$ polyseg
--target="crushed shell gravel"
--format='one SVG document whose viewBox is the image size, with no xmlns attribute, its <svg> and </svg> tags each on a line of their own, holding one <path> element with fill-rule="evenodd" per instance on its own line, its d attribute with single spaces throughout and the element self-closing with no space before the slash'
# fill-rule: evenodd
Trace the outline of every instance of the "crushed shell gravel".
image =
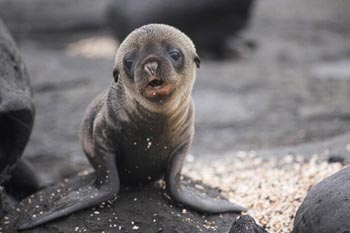
<svg viewBox="0 0 350 233">
<path fill-rule="evenodd" d="M 265 159 L 259 158 L 256 154 L 247 152 L 240 152 L 228 158 L 214 161 L 204 160 L 199 160 L 193 163 L 187 163 L 184 169 L 183 173 L 193 179 L 218 188 L 224 196 L 233 202 L 241 204 L 249 208 L 248 214 L 254 217 L 258 224 L 262 226 L 270 232 L 286 233 L 291 231 L 295 214 L 312 185 L 342 169 L 343 165 L 339 163 L 329 163 L 321 159 L 316 155 L 307 160 L 300 156 L 293 156 L 289 155 L 279 158 L 273 158 Z"/>
</svg>

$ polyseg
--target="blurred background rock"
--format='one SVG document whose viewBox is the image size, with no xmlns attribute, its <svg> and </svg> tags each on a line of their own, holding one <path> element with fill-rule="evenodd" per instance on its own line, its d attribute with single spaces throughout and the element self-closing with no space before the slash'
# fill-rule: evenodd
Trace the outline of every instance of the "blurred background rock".
<svg viewBox="0 0 350 233">
<path fill-rule="evenodd" d="M 81 150 L 78 137 L 81 119 L 85 108 L 94 96 L 109 85 L 112 79 L 113 58 L 119 42 L 134 27 L 156 20 L 172 24 L 187 32 L 197 44 L 201 55 L 212 59 L 203 59 L 203 64 L 199 72 L 193 95 L 196 105 L 196 134 L 192 152 L 195 159 L 201 159 L 230 156 L 237 150 L 247 150 L 280 151 L 330 154 L 335 153 L 345 157 L 350 157 L 346 147 L 349 142 L 350 118 L 350 14 L 350 4 L 344 0 L 318 0 L 216 1 L 209 0 L 197 7 L 198 1 L 186 1 L 186 5 L 180 1 L 173 2 L 174 8 L 168 2 L 147 0 L 141 1 L 73 0 L 0 0 L 0 14 L 16 39 L 29 70 L 33 85 L 37 116 L 31 140 L 25 154 L 34 164 L 48 182 L 87 167 L 87 162 Z M 221 53 L 227 51 L 238 54 L 239 59 L 216 60 L 216 58 L 231 57 Z M 217 9 L 224 9 L 222 14 L 211 14 Z M 220 45 L 209 45 L 215 40 Z M 182 14 L 183 9 L 192 12 Z M 222 51 L 216 55 L 215 50 Z M 238 4 L 231 8 L 231 4 Z"/>
<path fill-rule="evenodd" d="M 253 0 L 208 0 L 199 2 L 195 0 L 182 0 L 178 1 L 162 0 L 134 0 L 130 1 L 112 0 L 103 0 L 99 1 L 85 0 L 76 0 L 72 1 L 62 0 L 54 1 L 32 0 L 27 1 L 17 0 L 0 0 L 0 14 L 14 35 L 19 39 L 34 33 L 56 33 L 73 32 L 85 30 L 103 29 L 108 25 L 112 30 L 117 39 L 121 41 L 134 29 L 148 23 L 162 23 L 169 24 L 181 29 L 193 39 L 198 49 L 203 52 L 207 52 L 216 58 L 224 58 L 228 56 L 235 55 L 236 51 L 229 42 L 246 25 L 249 18 L 252 7 Z"/>
<path fill-rule="evenodd" d="M 175 26 L 187 34 L 192 40 L 201 54 L 208 53 L 215 58 L 226 58 L 235 55 L 235 49 L 230 42 L 238 36 L 238 32 L 246 26 L 251 14 L 253 0 L 208 0 L 204 1 L 190 0 L 180 0 L 176 1 L 168 0 L 132 0 L 126 2 L 122 0 L 113 0 L 108 9 L 108 23 L 114 34 L 119 40 L 123 40 L 129 33 L 133 29 L 149 23 L 163 23 Z"/>
</svg>

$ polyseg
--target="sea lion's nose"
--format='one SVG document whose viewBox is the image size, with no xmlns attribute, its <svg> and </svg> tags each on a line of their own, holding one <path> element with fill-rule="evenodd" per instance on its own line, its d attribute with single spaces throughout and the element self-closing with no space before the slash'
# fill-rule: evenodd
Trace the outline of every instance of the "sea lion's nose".
<svg viewBox="0 0 350 233">
<path fill-rule="evenodd" d="M 144 67 L 145 71 L 151 76 L 151 75 L 155 75 L 156 71 L 158 67 L 158 63 L 156 62 L 149 62 L 145 64 Z"/>
</svg>

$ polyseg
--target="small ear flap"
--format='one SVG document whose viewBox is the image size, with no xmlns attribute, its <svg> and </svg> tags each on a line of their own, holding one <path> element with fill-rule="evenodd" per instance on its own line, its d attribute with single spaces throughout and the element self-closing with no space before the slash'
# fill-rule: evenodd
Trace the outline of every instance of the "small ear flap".
<svg viewBox="0 0 350 233">
<path fill-rule="evenodd" d="M 115 69 L 114 67 L 113 74 L 113 75 L 115 83 L 117 83 L 119 78 L 119 72 L 116 67 Z"/>
<path fill-rule="evenodd" d="M 194 61 L 196 64 L 197 68 L 200 68 L 200 59 L 198 55 L 196 55 L 194 59 Z"/>
</svg>

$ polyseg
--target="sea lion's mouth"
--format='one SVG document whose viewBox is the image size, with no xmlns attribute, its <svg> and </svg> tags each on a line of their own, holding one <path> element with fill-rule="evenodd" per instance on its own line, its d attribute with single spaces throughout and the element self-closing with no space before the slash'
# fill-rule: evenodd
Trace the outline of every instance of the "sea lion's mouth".
<svg viewBox="0 0 350 233">
<path fill-rule="evenodd" d="M 164 84 L 164 81 L 157 79 L 153 79 L 155 80 L 151 80 L 148 84 L 148 86 L 153 87 L 151 88 L 160 87 Z"/>
<path fill-rule="evenodd" d="M 156 99 L 160 98 L 162 99 L 166 97 L 170 94 L 172 89 L 170 84 L 162 80 L 158 79 L 154 79 L 150 80 L 144 90 L 145 97 L 149 99 Z"/>
</svg>

